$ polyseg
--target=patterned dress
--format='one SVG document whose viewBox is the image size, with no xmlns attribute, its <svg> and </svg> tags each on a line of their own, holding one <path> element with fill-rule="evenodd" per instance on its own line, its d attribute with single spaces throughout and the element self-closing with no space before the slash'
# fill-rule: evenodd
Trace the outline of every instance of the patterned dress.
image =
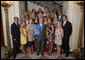
<svg viewBox="0 0 85 60">
<path fill-rule="evenodd" d="M 57 25 L 53 24 L 52 24 L 54 28 L 54 32 L 53 35 L 54 33 L 54 38 L 52 38 L 55 39 L 55 30 L 56 32 Z M 54 39 L 53 41 L 54 45 L 55 44 Z"/>
<path fill-rule="evenodd" d="M 58 28 L 55 32 L 55 44 L 60 45 L 62 45 L 62 39 L 61 30 L 59 29 Z M 57 32 L 57 37 L 56 35 Z"/>
<path fill-rule="evenodd" d="M 47 44 L 53 44 L 54 36 L 54 34 L 52 34 L 47 40 Z M 48 30 L 47 28 L 48 34 L 49 35 L 50 35 L 52 31 L 52 27 L 53 29 L 54 27 L 52 24 L 49 28 L 47 25 Z"/>
</svg>

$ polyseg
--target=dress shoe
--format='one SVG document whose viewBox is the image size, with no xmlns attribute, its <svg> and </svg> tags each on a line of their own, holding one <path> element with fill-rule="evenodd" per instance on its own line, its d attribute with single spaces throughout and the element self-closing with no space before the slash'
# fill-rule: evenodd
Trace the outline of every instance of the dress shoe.
<svg viewBox="0 0 85 60">
<path fill-rule="evenodd" d="M 12 57 L 15 59 L 16 59 L 16 56 Z"/>
<path fill-rule="evenodd" d="M 41 53 L 42 56 L 45 54 Z"/>
<path fill-rule="evenodd" d="M 24 53 L 21 51 L 17 52 L 20 53 Z"/>
<path fill-rule="evenodd" d="M 39 54 L 40 53 L 37 53 L 37 57 Z"/>
<path fill-rule="evenodd" d="M 60 52 L 60 54 L 64 54 L 66 52 Z"/>
<path fill-rule="evenodd" d="M 70 54 L 66 54 L 65 57 L 68 57 L 69 55 Z"/>
</svg>

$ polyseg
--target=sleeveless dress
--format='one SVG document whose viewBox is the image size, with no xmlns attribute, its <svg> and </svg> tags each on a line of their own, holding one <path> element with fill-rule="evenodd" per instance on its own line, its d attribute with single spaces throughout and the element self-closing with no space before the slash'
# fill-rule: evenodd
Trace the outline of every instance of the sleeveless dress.
<svg viewBox="0 0 85 60">
<path fill-rule="evenodd" d="M 21 44 L 26 44 L 27 42 L 27 38 L 23 36 L 22 32 L 20 36 L 21 38 Z M 27 30 L 24 28 L 22 28 L 24 34 L 26 35 L 27 34 Z"/>
<path fill-rule="evenodd" d="M 33 38 L 34 32 L 34 25 L 29 26 L 28 24 L 27 29 L 30 33 L 29 35 L 28 33 L 28 41 L 30 41 L 30 42 L 34 40 L 34 36 Z"/>
<path fill-rule="evenodd" d="M 61 30 L 59 29 L 57 29 L 55 33 L 56 34 L 57 32 L 57 37 L 55 34 L 55 44 L 60 45 L 62 45 L 62 41 Z"/>
<path fill-rule="evenodd" d="M 52 34 L 47 40 L 48 45 L 49 44 L 53 44 L 54 36 L 54 34 Z M 48 34 L 49 35 L 50 35 L 52 31 L 52 26 L 54 28 L 52 24 L 49 28 L 47 25 L 48 30 L 47 28 Z"/>
<path fill-rule="evenodd" d="M 33 45 L 34 41 L 34 36 L 33 38 L 34 32 L 34 25 L 28 25 L 27 27 L 28 33 L 29 31 L 28 36 L 28 41 L 27 45 L 30 47 Z"/>
</svg>

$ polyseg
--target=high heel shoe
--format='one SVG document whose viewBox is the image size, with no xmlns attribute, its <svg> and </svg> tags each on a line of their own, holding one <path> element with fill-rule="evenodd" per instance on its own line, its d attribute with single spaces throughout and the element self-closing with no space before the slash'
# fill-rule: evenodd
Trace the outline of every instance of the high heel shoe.
<svg viewBox="0 0 85 60">
<path fill-rule="evenodd" d="M 57 54 L 56 57 L 57 58 L 61 55 L 59 54 Z"/>
<path fill-rule="evenodd" d="M 53 55 L 51 54 L 53 53 L 49 53 L 49 56 Z"/>
</svg>

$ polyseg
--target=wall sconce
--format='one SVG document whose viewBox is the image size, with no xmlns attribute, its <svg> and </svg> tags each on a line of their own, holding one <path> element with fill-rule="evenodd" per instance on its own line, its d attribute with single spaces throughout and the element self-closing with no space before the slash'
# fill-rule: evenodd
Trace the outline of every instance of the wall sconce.
<svg viewBox="0 0 85 60">
<path fill-rule="evenodd" d="M 13 5 L 13 1 L 1 1 L 1 6 L 5 8 L 8 8 L 12 6 Z"/>
<path fill-rule="evenodd" d="M 75 4 L 80 6 L 84 5 L 84 1 L 74 1 Z"/>
</svg>

